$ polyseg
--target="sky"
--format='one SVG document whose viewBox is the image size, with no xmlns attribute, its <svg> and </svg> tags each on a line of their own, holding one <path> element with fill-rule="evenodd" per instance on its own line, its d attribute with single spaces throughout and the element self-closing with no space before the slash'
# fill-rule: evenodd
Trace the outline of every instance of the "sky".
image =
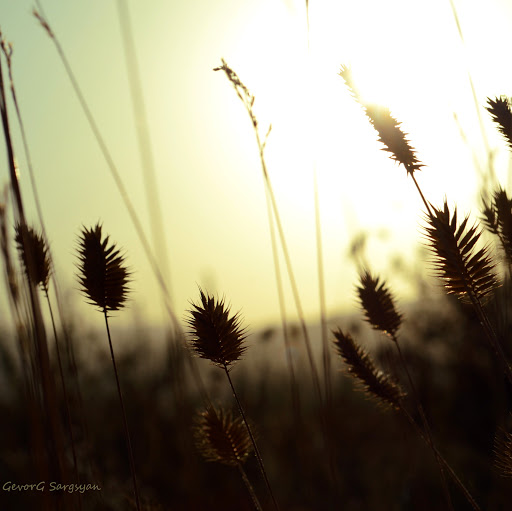
<svg viewBox="0 0 512 511">
<path fill-rule="evenodd" d="M 512 69 L 507 63 L 512 6 L 507 0 L 454 1 L 462 35 L 458 31 L 450 1 L 309 1 L 309 45 L 304 1 L 292 0 L 210 0 L 126 2 L 130 13 L 161 207 L 169 272 L 166 277 L 177 318 L 183 318 L 191 300 L 197 301 L 199 286 L 226 299 L 252 329 L 280 319 L 264 184 L 255 136 L 247 114 L 224 74 L 212 71 L 224 57 L 256 98 L 254 106 L 262 136 L 272 124 L 265 154 L 306 318 L 318 320 L 319 301 L 313 177 L 317 178 L 327 309 L 329 314 L 355 310 L 356 266 L 348 254 L 351 241 L 361 232 L 368 233 L 367 262 L 387 279 L 401 301 L 414 297 L 412 279 L 392 266 L 399 256 L 410 266 L 425 266 L 425 254 L 421 253 L 422 204 L 404 169 L 396 166 L 380 148 L 376 134 L 338 76 L 340 65 L 350 65 L 364 98 L 386 105 L 401 122 L 425 167 L 417 177 L 429 201 L 440 206 L 444 198 L 474 218 L 490 150 L 499 182 L 508 185 L 509 154 L 484 109 L 487 97 L 512 95 Z M 31 13 L 35 4 L 27 0 L 6 0 L 0 3 L 0 27 L 6 40 L 12 42 L 14 79 L 57 277 L 69 309 L 80 318 L 93 318 L 92 307 L 81 298 L 76 280 L 76 244 L 80 229 L 101 221 L 105 232 L 122 248 L 134 276 L 128 311 L 116 314 L 125 321 L 162 322 L 165 317 L 160 292 L 133 225 L 53 43 Z M 40 0 L 45 13 L 65 53 L 147 235 L 152 238 L 117 2 Z M 30 222 L 39 225 L 18 126 L 11 103 L 9 109 L 21 184 Z M 0 148 L 0 187 L 8 184 L 7 160 L 4 147 Z M 289 283 L 285 281 L 287 312 L 292 320 L 295 314 Z M 472 94 L 469 77 L 473 82 L 478 109 Z"/>
</svg>

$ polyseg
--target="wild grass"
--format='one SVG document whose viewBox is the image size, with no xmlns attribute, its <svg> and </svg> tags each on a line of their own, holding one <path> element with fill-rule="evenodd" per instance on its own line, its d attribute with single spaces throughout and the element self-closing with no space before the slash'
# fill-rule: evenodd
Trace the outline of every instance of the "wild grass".
<svg viewBox="0 0 512 511">
<path fill-rule="evenodd" d="M 62 304 L 54 311 L 48 288 L 56 277 L 44 228 L 28 226 L 10 131 L 2 64 L 6 60 L 18 122 L 23 125 L 11 75 L 12 49 L 4 42 L 0 70 L 0 109 L 10 174 L 10 198 L 16 225 L 10 225 L 6 199 L 0 210 L 0 244 L 17 352 L 9 352 L 8 341 L 0 343 L 0 369 L 9 392 L 0 399 L 0 409 L 7 420 L 0 424 L 2 490 L 0 496 L 3 508 L 56 510 L 253 509 L 321 510 L 400 509 L 505 509 L 510 499 L 512 467 L 510 338 L 512 295 L 512 199 L 499 184 L 483 202 L 482 224 L 496 240 L 503 265 L 490 244 L 484 244 L 480 223 L 458 216 L 457 207 L 429 203 L 416 176 L 427 169 L 389 108 L 364 103 L 348 67 L 342 67 L 340 75 L 375 130 L 381 147 L 396 163 L 403 166 L 426 207 L 422 242 L 429 248 L 431 269 L 447 296 L 430 302 L 428 295 L 406 313 L 384 278 L 363 267 L 355 290 L 365 319 L 371 328 L 364 331 L 361 320 L 332 323 L 330 353 L 323 349 L 324 389 L 320 383 L 314 344 L 305 317 L 264 153 L 270 130 L 261 136 L 253 94 L 224 59 L 215 71 L 223 71 L 247 112 L 254 131 L 263 175 L 287 361 L 287 374 L 252 365 L 251 352 L 274 347 L 271 333 L 249 350 L 250 332 L 226 302 L 201 289 L 184 320 L 190 330 L 185 333 L 171 306 L 169 288 L 115 164 L 50 23 L 40 9 L 34 14 L 56 47 L 163 292 L 161 296 L 169 315 L 168 342 L 158 356 L 160 364 L 147 363 L 152 346 L 145 338 L 115 357 L 110 325 L 112 314 L 123 310 L 135 284 L 121 252 L 99 224 L 81 230 L 78 241 L 77 277 L 83 296 L 103 315 L 115 381 L 114 390 L 105 349 L 94 362 L 85 355 L 96 340 L 86 339 L 83 326 L 67 327 Z M 278 255 L 282 251 L 297 313 L 310 379 L 291 357 L 291 338 Z M 508 98 L 488 99 L 488 113 L 512 150 L 512 112 Z M 46 489 L 40 493 L 5 490 L 7 483 L 25 484 L 46 481 Z M 37 291 L 45 294 L 55 342 L 49 342 Z M 317 236 L 320 298 L 322 302 L 321 238 Z M 338 353 L 337 367 L 346 371 L 331 373 L 330 354 Z M 377 343 L 373 349 L 356 341 L 373 335 Z M 49 491 L 50 480 L 73 490 Z M 197 371 L 198 357 L 215 366 Z M 230 393 L 236 404 L 236 415 L 226 403 Z M 20 256 L 18 264 L 12 256 L 13 239 Z M 101 486 L 99 490 L 80 491 L 87 484 Z M 127 48 L 131 41 L 128 24 L 124 25 Z M 140 90 L 133 95 L 142 113 Z M 327 319 L 322 315 L 320 327 L 325 336 Z M 159 237 L 158 218 L 152 236 Z M 131 81 L 137 82 L 135 66 Z"/>
</svg>

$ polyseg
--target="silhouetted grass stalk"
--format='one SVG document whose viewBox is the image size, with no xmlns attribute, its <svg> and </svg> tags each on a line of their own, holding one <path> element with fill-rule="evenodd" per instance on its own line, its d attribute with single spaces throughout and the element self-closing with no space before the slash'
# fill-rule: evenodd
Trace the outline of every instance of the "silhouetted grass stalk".
<svg viewBox="0 0 512 511">
<path fill-rule="evenodd" d="M 62 47 L 57 37 L 51 28 L 42 8 L 40 1 L 35 0 L 39 10 L 34 10 L 33 13 L 54 44 L 82 109 L 118 190 L 129 215 L 152 271 L 162 294 L 165 309 L 171 322 L 175 336 L 184 344 L 184 337 L 183 332 L 172 307 L 170 292 L 156 260 L 136 211 L 129 197 L 128 193 L 106 144 L 78 83 Z M 209 402 L 208 393 L 194 360 L 191 356 L 188 361 L 194 380 L 206 406 Z"/>
<path fill-rule="evenodd" d="M 460 299 L 465 299 L 471 303 L 483 328 L 487 340 L 504 366 L 505 375 L 512 385 L 512 371 L 502 347 L 482 303 L 482 298 L 496 286 L 492 272 L 493 264 L 487 256 L 487 248 L 481 250 L 475 254 L 473 249 L 480 235 L 473 226 L 466 234 L 464 231 L 468 218 L 457 228 L 456 221 L 456 211 L 451 219 L 446 201 L 444 211 L 435 208 L 427 202 L 413 174 L 425 165 L 418 159 L 406 135 L 400 128 L 401 123 L 395 119 L 387 108 L 365 103 L 360 96 L 352 76 L 350 68 L 342 66 L 340 73 L 352 96 L 363 108 L 370 122 L 379 135 L 379 140 L 383 145 L 382 149 L 390 154 L 390 158 L 403 165 L 413 181 L 427 209 L 427 219 L 431 226 L 427 230 L 431 248 L 436 255 L 439 275 L 444 281 L 445 288 L 448 293 L 454 294 Z"/>
<path fill-rule="evenodd" d="M 130 278 L 130 274 L 125 266 L 124 257 L 113 243 L 109 247 L 109 237 L 102 238 L 102 225 L 98 224 L 90 229 L 83 228 L 79 242 L 78 253 L 79 262 L 78 267 L 79 273 L 78 277 L 82 292 L 88 299 L 90 304 L 95 305 L 104 317 L 110 352 L 121 410 L 125 437 L 127 445 L 129 460 L 137 511 L 141 511 L 140 499 L 131 440 L 123 397 L 109 328 L 108 315 L 110 311 L 117 311 L 124 308 L 129 290 L 128 285 Z"/>
<path fill-rule="evenodd" d="M 263 511 L 253 487 L 244 470 L 243 464 L 249 456 L 254 447 L 245 424 L 241 417 L 233 418 L 231 412 L 224 409 L 210 406 L 200 415 L 198 423 L 195 429 L 196 446 L 206 460 L 237 468 L 256 510 Z"/>
<path fill-rule="evenodd" d="M 255 135 L 263 175 L 275 220 L 289 279 L 300 324 L 303 335 L 314 388 L 317 394 L 319 402 L 322 406 L 323 401 L 318 374 L 314 361 L 309 334 L 307 328 L 300 298 L 284 233 L 273 189 L 268 172 L 264 155 L 265 146 L 267 138 L 262 143 L 258 127 L 258 122 L 254 113 L 253 108 L 255 97 L 251 95 L 246 86 L 242 83 L 237 75 L 228 65 L 223 59 L 222 65 L 214 69 L 214 71 L 223 70 L 246 109 L 251 121 Z"/>
<path fill-rule="evenodd" d="M 30 227 L 23 229 L 20 225 L 16 225 L 16 241 L 21 262 L 28 280 L 41 288 L 46 299 L 50 315 L 54 336 L 60 378 L 63 392 L 64 406 L 71 446 L 76 482 L 80 484 L 77 456 L 69 405 L 70 398 L 67 390 L 66 381 L 64 374 L 59 338 L 56 327 L 54 315 L 49 296 L 49 282 L 52 271 L 52 265 L 48 247 L 44 235 L 38 234 L 35 230 Z M 79 509 L 82 510 L 82 495 L 79 493 L 77 497 L 79 502 Z M 33 265 L 31 267 L 29 260 L 30 258 Z"/>
<path fill-rule="evenodd" d="M 49 24 L 40 5 L 40 2 L 36 0 L 40 11 L 34 10 L 34 14 L 53 42 L 56 48 L 72 86 L 76 96 L 85 115 L 94 137 L 107 164 L 109 170 L 133 224 L 147 259 L 156 278 L 163 295 L 164 303 L 167 312 L 173 324 L 175 331 L 180 333 L 181 329 L 178 321 L 171 306 L 171 300 L 169 290 L 153 254 L 141 223 L 128 193 L 102 135 L 82 92 L 80 87 L 62 47 L 58 39 Z"/>
<path fill-rule="evenodd" d="M 257 446 L 253 433 L 235 389 L 229 373 L 230 366 L 239 361 L 246 350 L 245 342 L 246 334 L 246 329 L 241 326 L 239 313 L 231 315 L 229 307 L 225 305 L 224 300 L 217 300 L 200 289 L 200 304 L 192 304 L 192 308 L 189 312 L 190 316 L 186 321 L 191 328 L 191 348 L 199 357 L 210 361 L 218 367 L 224 370 L 243 421 L 246 427 L 263 477 L 274 506 L 278 510 L 279 508 L 267 475 L 260 452 Z"/>
<path fill-rule="evenodd" d="M 167 284 L 170 301 L 172 306 L 172 297 L 170 279 L 170 271 L 165 231 L 163 227 L 161 204 L 157 183 L 154 160 L 150 136 L 149 124 L 145 105 L 140 73 L 132 28 L 130 12 L 127 0 L 118 0 L 117 3 L 125 57 L 134 116 L 136 133 L 138 142 L 147 207 L 149 215 L 151 232 L 155 255 L 161 269 L 163 279 Z"/>
<path fill-rule="evenodd" d="M 269 492 L 274 505 L 275 509 L 279 510 L 279 507 L 275 498 L 264 466 L 262 457 L 256 442 L 251 428 L 247 419 L 243 408 L 237 394 L 230 375 L 228 368 L 225 363 L 223 367 L 228 380 L 239 411 L 243 421 L 246 425 L 249 436 L 254 449 L 255 454 L 263 477 L 266 485 Z"/>
<path fill-rule="evenodd" d="M 50 474 L 55 480 L 66 480 L 67 474 L 61 435 L 61 428 L 55 390 L 55 384 L 51 370 L 45 329 L 43 324 L 39 299 L 35 288 L 35 284 L 28 279 L 27 286 L 29 295 L 31 316 L 33 320 L 34 338 L 37 347 L 36 352 L 41 377 L 42 395 L 43 400 L 41 414 L 46 432 Z M 5 140 L 12 193 L 14 197 L 14 206 L 15 216 L 22 227 L 26 227 L 25 213 L 18 179 L 13 146 L 11 139 L 3 77 L 2 60 L 0 56 L 0 112 Z M 55 504 L 60 508 L 62 496 L 55 496 Z M 28 264 L 33 267 L 34 261 L 29 253 Z M 28 241 L 24 234 L 23 239 L 24 246 L 28 247 Z"/>
<path fill-rule="evenodd" d="M 480 511 L 479 506 L 443 456 L 435 446 L 425 431 L 412 417 L 403 404 L 405 394 L 398 383 L 391 378 L 391 376 L 378 369 L 368 352 L 364 349 L 353 339 L 351 335 L 339 329 L 333 332 L 335 339 L 335 346 L 339 354 L 346 364 L 348 371 L 360 384 L 363 390 L 380 404 L 387 408 L 391 408 L 402 413 L 418 432 L 420 436 L 434 452 L 436 458 L 460 489 L 475 511 Z"/>
<path fill-rule="evenodd" d="M 300 421 L 300 410 L 301 406 L 294 366 L 294 362 L 292 356 L 292 348 L 289 335 L 283 286 L 276 241 L 274 221 L 267 188 L 265 188 L 267 208 L 267 214 L 269 225 L 274 266 L 275 277 L 277 288 L 279 308 L 285 349 L 287 368 L 290 380 L 290 388 L 292 399 L 292 405 L 295 418 L 298 425 Z"/>
<path fill-rule="evenodd" d="M 394 298 L 387 286 L 385 282 L 381 281 L 379 277 L 375 277 L 367 270 L 360 274 L 360 284 L 357 289 L 362 309 L 364 311 L 366 320 L 373 328 L 389 337 L 395 346 L 398 354 L 401 365 L 406 374 L 415 405 L 419 412 L 422 420 L 423 426 L 439 467 L 448 507 L 453 510 L 453 506 L 446 479 L 443 467 L 434 448 L 434 443 L 430 426 L 427 420 L 420 400 L 398 341 L 398 331 L 402 325 L 403 316 L 397 311 Z"/>
</svg>

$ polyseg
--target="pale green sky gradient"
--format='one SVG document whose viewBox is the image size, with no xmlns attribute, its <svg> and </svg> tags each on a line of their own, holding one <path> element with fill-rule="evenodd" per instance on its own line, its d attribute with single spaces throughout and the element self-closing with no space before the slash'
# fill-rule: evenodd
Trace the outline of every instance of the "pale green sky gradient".
<svg viewBox="0 0 512 511">
<path fill-rule="evenodd" d="M 172 290 L 177 316 L 182 317 L 190 299 L 197 299 L 197 283 L 226 297 L 252 327 L 279 320 L 279 314 L 262 177 L 252 128 L 243 107 L 223 75 L 212 71 L 223 56 L 257 97 L 255 107 L 263 131 L 270 122 L 274 126 L 267 146 L 267 159 L 307 317 L 316 320 L 318 307 L 313 199 L 313 166 L 318 171 L 325 263 L 327 303 L 330 314 L 354 305 L 355 266 L 347 257 L 348 243 L 360 228 L 390 231 L 387 242 L 372 238 L 368 260 L 376 270 L 388 268 L 391 254 L 399 252 L 411 259 L 418 246 L 422 205 L 404 170 L 395 166 L 380 149 L 373 130 L 337 75 L 340 65 L 350 63 L 367 86 L 367 94 L 389 104 L 427 167 L 417 176 L 429 199 L 438 205 L 445 195 L 465 212 L 472 207 L 479 186 L 470 148 L 463 142 L 452 116 L 456 113 L 473 150 L 484 161 L 483 145 L 467 77 L 470 70 L 481 107 L 489 96 L 512 93 L 512 71 L 508 63 L 509 34 L 512 26 L 511 3 L 497 0 L 456 2 L 466 46 L 461 45 L 448 0 L 413 2 L 404 0 L 344 2 L 338 0 L 310 1 L 311 53 L 308 59 L 304 2 L 292 0 L 190 0 L 186 2 L 154 0 L 146 2 L 129 1 L 148 115 L 168 245 Z M 127 213 L 71 87 L 52 42 L 31 15 L 32 1 L 20 0 L 0 3 L 0 26 L 6 38 L 13 43 L 15 80 L 59 280 L 63 289 L 75 289 L 74 246 L 81 224 L 89 226 L 101 219 L 107 232 L 125 249 L 134 274 L 132 301 L 125 322 L 135 313 L 148 320 L 162 318 L 158 289 Z M 116 3 L 103 0 L 73 1 L 43 0 L 44 9 L 67 55 L 143 223 L 149 229 Z M 496 171 L 506 186 L 509 155 L 483 109 L 482 114 L 491 147 L 496 150 Z M 11 119 L 29 219 L 37 219 L 13 109 Z M 81 316 L 89 317 L 91 308 L 73 291 L 69 302 Z M 404 301 L 411 293 L 397 275 L 385 274 Z M 2 146 L 2 182 L 7 183 L 6 157 Z M 291 297 L 286 308 L 294 313 Z"/>
</svg>

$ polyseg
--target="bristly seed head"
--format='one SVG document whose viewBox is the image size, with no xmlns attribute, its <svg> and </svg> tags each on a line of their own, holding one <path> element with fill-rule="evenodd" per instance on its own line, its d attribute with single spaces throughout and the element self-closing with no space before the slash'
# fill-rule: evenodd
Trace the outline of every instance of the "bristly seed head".
<svg viewBox="0 0 512 511">
<path fill-rule="evenodd" d="M 510 478 L 512 475 L 512 434 L 501 430 L 495 434 L 494 449 L 494 467 L 501 476 Z"/>
<path fill-rule="evenodd" d="M 222 368 L 229 366 L 241 358 L 246 348 L 244 344 L 246 330 L 240 326 L 240 314 L 230 315 L 230 309 L 224 304 L 224 300 L 217 300 L 200 290 L 201 304 L 192 304 L 193 308 L 189 311 L 190 317 L 186 320 L 191 328 L 190 332 L 191 338 L 190 344 L 193 350 L 202 358 L 207 359 Z"/>
<path fill-rule="evenodd" d="M 414 150 L 409 141 L 406 134 L 401 129 L 401 123 L 394 118 L 388 108 L 382 106 L 370 104 L 363 101 L 354 83 L 351 70 L 348 66 L 342 66 L 339 74 L 344 80 L 352 95 L 356 101 L 360 103 L 372 125 L 379 135 L 379 140 L 384 146 L 383 150 L 389 152 L 393 160 L 404 165 L 408 174 L 412 174 L 417 170 L 424 166 L 417 157 Z"/>
<path fill-rule="evenodd" d="M 48 292 L 48 287 L 51 268 L 50 258 L 47 245 L 42 235 L 37 233 L 34 229 L 28 226 L 20 224 L 15 224 L 15 240 L 20 258 L 27 278 L 36 286 L 41 286 L 44 292 Z"/>
<path fill-rule="evenodd" d="M 493 194 L 492 199 L 490 203 L 483 201 L 483 216 L 482 220 L 485 226 L 489 231 L 498 236 L 509 264 L 512 264 L 512 199 L 508 197 L 506 191 L 499 186 Z"/>
<path fill-rule="evenodd" d="M 370 356 L 362 347 L 357 344 L 350 334 L 342 332 L 339 328 L 337 331 L 333 331 L 335 338 L 335 345 L 338 353 L 348 366 L 348 372 L 354 376 L 362 386 L 363 390 L 377 399 L 379 403 L 397 409 L 400 407 L 401 401 L 405 394 L 397 383 L 392 380 L 390 376 L 377 369 L 373 361 Z"/>
<path fill-rule="evenodd" d="M 91 229 L 83 228 L 79 242 L 78 252 L 79 262 L 78 266 L 79 272 L 78 278 L 83 292 L 92 304 L 97 306 L 103 312 L 116 311 L 124 307 L 129 290 L 130 274 L 125 266 L 124 258 L 114 244 L 108 246 L 109 236 L 102 239 L 102 227 L 99 223 Z"/>
<path fill-rule="evenodd" d="M 374 277 L 367 271 L 360 276 L 361 286 L 357 286 L 357 290 L 361 304 L 366 316 L 366 320 L 371 324 L 373 328 L 387 334 L 393 338 L 401 325 L 402 317 L 396 310 L 392 294 L 387 288 L 385 282 L 381 282 L 378 277 Z"/>
<path fill-rule="evenodd" d="M 217 462 L 231 466 L 236 466 L 244 462 L 253 449 L 253 446 L 246 426 L 240 416 L 235 418 L 232 413 L 221 408 L 209 407 L 206 411 L 201 414 L 195 430 L 196 445 L 201 453 L 207 461 Z"/>
<path fill-rule="evenodd" d="M 443 210 L 432 207 L 432 215 L 427 217 L 426 235 L 430 250 L 435 254 L 435 267 L 438 278 L 443 279 L 445 288 L 448 294 L 454 294 L 463 301 L 468 302 L 480 301 L 492 293 L 498 284 L 494 270 L 494 264 L 489 254 L 488 245 L 475 252 L 475 247 L 481 234 L 476 225 L 466 230 L 469 217 L 465 218 L 457 228 L 457 209 L 451 216 L 446 200 Z"/>
<path fill-rule="evenodd" d="M 498 125 L 498 129 L 505 139 L 510 149 L 512 150 L 512 112 L 509 100 L 505 97 L 501 97 L 494 100 L 488 98 L 488 107 L 485 107 L 491 115 L 493 121 Z"/>
</svg>

